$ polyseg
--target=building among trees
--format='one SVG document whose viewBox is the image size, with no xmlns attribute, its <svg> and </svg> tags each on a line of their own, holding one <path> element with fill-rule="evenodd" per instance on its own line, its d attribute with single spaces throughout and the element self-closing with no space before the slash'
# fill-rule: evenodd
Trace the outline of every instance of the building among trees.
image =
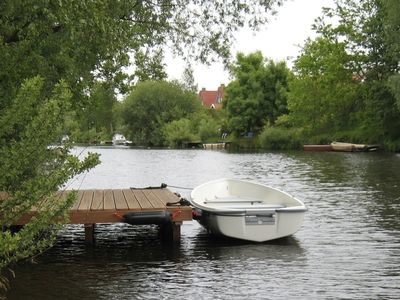
<svg viewBox="0 0 400 300">
<path fill-rule="evenodd" d="M 224 91 L 225 87 L 224 84 L 221 84 L 216 91 L 209 91 L 204 88 L 199 92 L 199 98 L 201 101 L 203 106 L 213 109 L 218 109 L 222 108 L 222 102 L 224 98 Z"/>
</svg>

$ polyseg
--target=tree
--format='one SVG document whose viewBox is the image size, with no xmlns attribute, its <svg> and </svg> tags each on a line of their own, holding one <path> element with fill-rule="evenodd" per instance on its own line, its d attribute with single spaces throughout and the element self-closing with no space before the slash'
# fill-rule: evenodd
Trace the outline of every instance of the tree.
<svg viewBox="0 0 400 300">
<path fill-rule="evenodd" d="M 129 96 L 124 100 L 122 110 L 122 119 L 127 130 L 126 135 L 132 139 L 136 143 L 142 145 L 157 146 L 161 146 L 165 143 L 164 131 L 164 127 L 167 123 L 184 118 L 197 111 L 200 107 L 200 103 L 195 94 L 183 90 L 179 83 L 166 82 L 160 81 L 146 81 L 138 84 Z"/>
<path fill-rule="evenodd" d="M 203 61 L 209 61 L 217 56 L 227 59 L 229 55 L 229 47 L 234 31 L 246 24 L 254 28 L 267 21 L 266 11 L 282 1 L 262 1 L 250 0 L 238 2 L 233 5 L 230 1 L 193 1 L 185 0 L 161 1 L 69 0 L 32 0 L 28 2 L 20 0 L 5 0 L 0 2 L 0 112 L 1 124 L 0 131 L 1 173 L 6 175 L 1 179 L 0 191 L 9 193 L 9 198 L 1 202 L 0 211 L 3 224 L 9 225 L 21 215 L 44 199 L 51 199 L 51 195 L 70 177 L 94 165 L 96 157 L 92 156 L 81 162 L 75 157 L 68 155 L 68 148 L 63 148 L 61 156 L 48 155 L 48 145 L 61 137 L 62 131 L 57 128 L 64 123 L 63 117 L 73 110 L 78 116 L 86 108 L 92 88 L 97 81 L 105 81 L 114 89 L 126 92 L 129 79 L 123 68 L 130 65 L 130 56 L 143 51 L 150 59 L 162 45 L 169 45 L 179 54 Z M 51 226 L 54 218 L 61 216 L 72 202 L 72 198 L 59 206 L 56 200 L 48 202 L 55 205 L 54 210 L 49 203 L 37 224 L 33 219 L 20 234 L 12 236 L 8 230 L 0 234 L 0 260 L 1 276 L 6 265 L 42 250 L 46 239 L 38 233 Z M 24 247 L 32 244 L 33 239 L 38 246 Z M 54 177 L 48 175 L 63 173 Z M 63 105 L 70 103 L 70 107 Z"/>
<path fill-rule="evenodd" d="M 69 154 L 69 147 L 57 148 L 48 148 L 49 144 L 58 141 L 63 132 L 63 114 L 71 103 L 72 94 L 64 82 L 56 85 L 48 98 L 44 80 L 39 77 L 35 77 L 24 82 L 9 107 L 0 117 L 0 174 L 0 191 L 8 193 L 6 198 L 0 200 L 0 212 L 2 228 L 0 235 L 0 274 L 4 276 L 5 267 L 11 263 L 46 249 L 54 239 L 55 229 L 65 218 L 65 210 L 69 208 L 75 200 L 73 192 L 67 197 L 56 196 L 55 192 L 68 180 L 98 163 L 98 155 L 90 155 L 82 161 L 77 157 Z M 10 227 L 24 214 L 30 211 L 32 207 L 36 207 L 36 215 L 19 233 L 11 234 Z M 0 289 L 7 286 L 7 281 L 4 277 L 0 276 Z"/>
<path fill-rule="evenodd" d="M 167 74 L 165 71 L 165 66 L 163 62 L 164 55 L 163 54 L 162 49 L 157 49 L 154 54 L 150 55 L 148 50 L 145 54 L 145 52 L 140 50 L 135 54 L 135 69 L 134 74 L 130 77 L 132 77 L 134 82 L 140 82 L 152 80 L 154 81 L 159 80 L 164 80 L 167 78 Z"/>
<path fill-rule="evenodd" d="M 6 0 L 0 2 L 0 35 L 2 39 L 0 46 L 0 76 L 2 80 L 1 99 L 8 99 L 14 95 L 25 78 L 41 75 L 49 86 L 53 85 L 63 78 L 72 90 L 75 97 L 84 95 L 84 90 L 89 87 L 94 78 L 112 80 L 119 88 L 126 78 L 122 69 L 130 63 L 129 54 L 140 53 L 151 56 L 163 50 L 159 47 L 167 44 L 178 54 L 184 54 L 188 57 L 206 62 L 218 56 L 227 61 L 234 31 L 246 24 L 255 29 L 266 22 L 270 11 L 275 4 L 281 4 L 281 0 L 264 1 L 252 0 L 241 1 L 234 4 L 226 0 L 201 2 L 188 0 L 160 1 L 137 1 L 91 0 L 77 1 L 64 0 L 58 1 L 44 1 L 34 0 L 28 5 L 23 1 Z M 3 100 L 2 107 L 8 103 Z M 78 97 L 76 101 L 82 100 Z"/>
<path fill-rule="evenodd" d="M 314 28 L 319 36 L 314 40 L 308 40 L 295 63 L 295 69 L 296 77 L 290 86 L 291 90 L 289 100 L 290 117 L 297 125 L 308 127 L 312 126 L 313 133 L 328 133 L 332 136 L 342 131 L 344 137 L 365 142 L 384 143 L 389 140 L 395 140 L 400 138 L 400 114 L 395 99 L 395 77 L 399 70 L 398 57 L 398 44 L 392 45 L 391 41 L 398 38 L 395 23 L 390 17 L 389 7 L 394 8 L 394 3 L 390 0 L 345 1 L 337 0 L 335 8 L 328 8 L 324 10 L 324 15 L 316 20 Z"/>
<path fill-rule="evenodd" d="M 181 147 L 184 141 L 191 141 L 196 139 L 196 135 L 192 131 L 192 125 L 190 120 L 185 118 L 180 119 L 172 121 L 164 126 L 165 141 L 171 147 Z"/>
<path fill-rule="evenodd" d="M 232 68 L 232 73 L 235 78 L 227 87 L 226 92 L 226 98 L 224 106 L 227 111 L 228 122 L 231 130 L 237 134 L 249 131 L 259 132 L 266 123 L 273 125 L 278 116 L 287 112 L 286 96 L 290 71 L 286 66 L 285 62 L 280 62 L 276 63 L 270 60 L 265 61 L 260 51 L 245 56 L 243 53 L 238 53 L 237 60 Z"/>
<path fill-rule="evenodd" d="M 386 43 L 390 46 L 390 54 L 394 60 L 400 61 L 400 37 L 398 33 L 400 28 L 400 2 L 396 0 L 382 0 L 384 12 L 384 20 L 383 18 Z"/>
<path fill-rule="evenodd" d="M 302 52 L 295 62 L 294 69 L 296 75 L 291 81 L 289 85 L 288 106 L 290 113 L 290 119 L 298 126 L 310 129 L 314 133 L 319 131 L 330 130 L 339 130 L 352 125 L 352 116 L 361 108 L 357 106 L 357 90 L 359 87 L 359 82 L 354 79 L 353 75 L 355 71 L 350 67 L 352 58 L 346 51 L 346 44 L 334 38 L 326 37 L 319 37 L 314 40 L 308 40 L 303 48 Z"/>
<path fill-rule="evenodd" d="M 182 75 L 182 87 L 186 90 L 193 93 L 197 93 L 198 91 L 198 86 L 195 82 L 193 71 L 193 69 L 191 65 L 189 65 L 185 67 L 185 68 Z"/>
<path fill-rule="evenodd" d="M 80 127 L 76 138 L 81 142 L 86 143 L 94 141 L 106 140 L 110 140 L 114 131 L 115 123 L 113 112 L 114 105 L 116 105 L 117 101 L 116 97 L 112 88 L 107 82 L 98 82 L 100 81 L 94 83 L 87 100 L 87 104 L 84 110 L 79 111 L 79 119 Z M 94 135 L 87 139 L 82 138 L 88 135 L 88 131 L 94 131 Z M 73 137 L 73 133 L 70 129 L 67 133 Z"/>
<path fill-rule="evenodd" d="M 391 91 L 395 98 L 396 98 L 398 110 L 400 111 L 400 74 L 398 75 L 394 75 L 389 78 L 388 84 Z"/>
<path fill-rule="evenodd" d="M 398 28 L 393 20 L 391 10 L 397 7 L 392 1 L 374 0 L 360 1 L 337 1 L 337 8 L 329 11 L 329 16 L 335 16 L 339 21 L 339 25 L 335 27 L 329 26 L 321 26 L 324 31 L 346 40 L 348 53 L 354 57 L 353 61 L 364 81 L 362 100 L 365 106 L 364 113 L 362 117 L 362 127 L 366 129 L 366 135 L 378 142 L 383 142 L 388 139 L 400 139 L 400 113 L 397 108 L 396 101 L 388 86 L 388 79 L 399 72 L 399 44 L 391 45 L 395 40 L 394 36 L 398 36 Z"/>
<path fill-rule="evenodd" d="M 395 0 L 384 0 L 383 2 L 386 13 L 386 17 L 384 20 L 384 25 L 386 39 L 389 46 L 391 55 L 394 61 L 400 61 L 400 36 L 398 33 L 400 29 L 400 2 Z M 400 76 L 398 68 L 397 72 L 389 77 L 389 86 L 397 102 L 397 106 L 400 112 Z"/>
</svg>

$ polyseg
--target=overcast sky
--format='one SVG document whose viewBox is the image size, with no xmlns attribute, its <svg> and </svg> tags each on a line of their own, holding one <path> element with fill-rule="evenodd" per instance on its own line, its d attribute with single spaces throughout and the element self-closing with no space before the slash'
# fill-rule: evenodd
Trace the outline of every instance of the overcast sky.
<svg viewBox="0 0 400 300">
<path fill-rule="evenodd" d="M 240 31 L 236 36 L 236 41 L 232 50 L 233 55 L 240 51 L 247 54 L 258 50 L 262 51 L 264 57 L 276 60 L 287 60 L 289 64 L 298 55 L 300 48 L 306 38 L 314 36 L 311 27 L 316 17 L 321 16 L 321 7 L 333 7 L 333 0 L 287 0 L 282 7 L 278 8 L 278 12 L 266 26 L 267 28 L 257 33 L 247 30 Z M 199 89 L 204 87 L 208 90 L 216 90 L 221 83 L 228 84 L 230 80 L 228 72 L 224 70 L 222 63 L 215 63 L 209 67 L 202 65 L 198 65 L 194 67 L 194 76 Z M 167 56 L 166 59 L 168 78 L 181 80 L 184 67 L 184 63 L 180 60 Z"/>
</svg>

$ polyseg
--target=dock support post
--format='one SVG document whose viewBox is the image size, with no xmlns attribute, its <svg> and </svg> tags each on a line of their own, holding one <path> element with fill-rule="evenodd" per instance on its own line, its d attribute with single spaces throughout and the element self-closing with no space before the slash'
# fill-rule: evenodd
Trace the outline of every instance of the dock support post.
<svg viewBox="0 0 400 300">
<path fill-rule="evenodd" d="M 160 226 L 160 233 L 162 240 L 175 243 L 179 243 L 180 242 L 181 234 L 181 228 L 182 222 L 172 222 L 172 223 Z"/>
<path fill-rule="evenodd" d="M 85 240 L 86 244 L 91 245 L 93 245 L 95 241 L 94 234 L 95 228 L 95 224 L 84 224 L 85 232 Z"/>
<path fill-rule="evenodd" d="M 178 243 L 180 242 L 181 234 L 181 228 L 182 222 L 175 222 L 170 226 L 172 226 L 171 231 L 171 238 L 174 243 Z"/>
</svg>

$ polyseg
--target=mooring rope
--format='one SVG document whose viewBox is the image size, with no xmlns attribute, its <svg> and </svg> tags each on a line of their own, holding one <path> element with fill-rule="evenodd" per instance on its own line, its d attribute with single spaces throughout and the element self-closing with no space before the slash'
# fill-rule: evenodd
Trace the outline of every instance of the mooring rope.
<svg viewBox="0 0 400 300">
<path fill-rule="evenodd" d="M 166 186 L 179 189 L 192 190 L 194 189 L 190 187 L 185 187 L 177 186 L 169 185 L 165 184 Z"/>
<path fill-rule="evenodd" d="M 161 183 L 161 185 L 159 186 L 151 186 L 142 188 L 134 187 L 130 187 L 130 189 L 161 189 L 169 187 L 178 189 L 193 190 L 193 188 L 187 187 L 176 186 L 165 184 L 167 183 Z"/>
<path fill-rule="evenodd" d="M 194 188 L 184 187 L 178 186 L 168 185 L 162 182 L 160 186 L 150 186 L 143 188 L 131 187 L 129 188 L 134 190 L 139 189 L 150 189 L 148 190 L 155 189 L 163 189 L 169 187 L 180 189 L 192 190 Z M 168 202 L 167 201 L 166 206 L 189 206 L 192 204 L 188 200 L 182 197 L 181 196 L 179 193 L 174 193 L 179 199 L 178 201 L 174 202 Z"/>
<path fill-rule="evenodd" d="M 184 198 L 180 198 L 180 200 L 175 202 L 168 202 L 167 201 L 166 206 L 190 206 L 191 204 L 189 200 L 188 202 L 188 200 Z"/>
</svg>

